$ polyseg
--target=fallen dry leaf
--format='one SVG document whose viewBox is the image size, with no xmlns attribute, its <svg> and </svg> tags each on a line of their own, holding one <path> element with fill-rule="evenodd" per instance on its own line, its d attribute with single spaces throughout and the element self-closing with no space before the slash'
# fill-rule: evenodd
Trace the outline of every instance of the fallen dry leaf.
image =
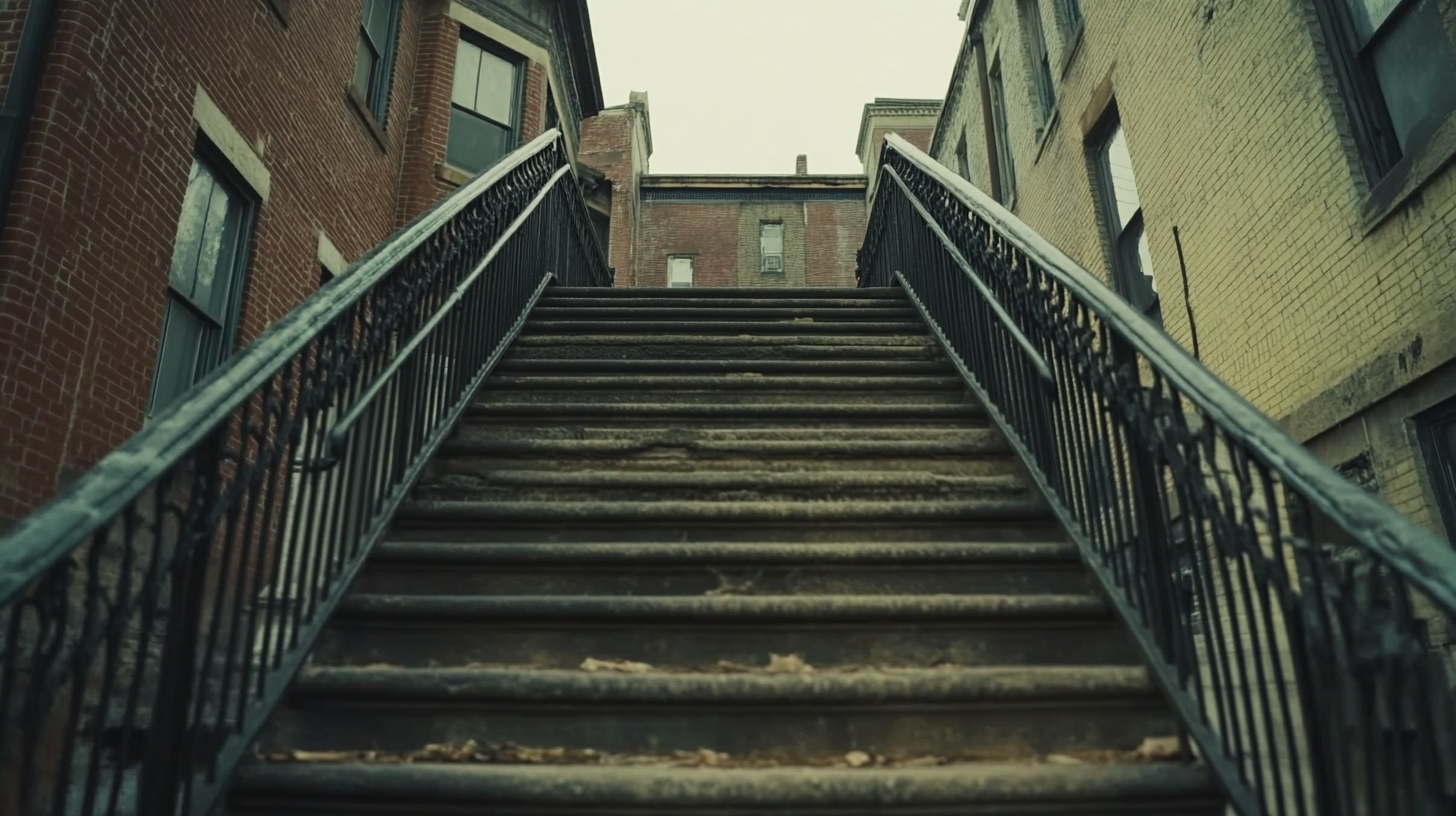
<svg viewBox="0 0 1456 816">
<path fill-rule="evenodd" d="M 603 671 L 610 671 L 630 673 L 644 673 L 653 671 L 653 666 L 647 663 L 625 660 L 618 661 L 604 660 L 588 657 L 580 665 L 581 670 L 590 672 Z"/>
<path fill-rule="evenodd" d="M 1065 765 L 1077 765 L 1084 764 L 1082 760 L 1065 754 L 1051 754 L 1046 757 L 1046 761 L 1050 764 Z"/>
<path fill-rule="evenodd" d="M 808 664 L 798 654 L 780 655 L 771 653 L 769 664 L 764 670 L 771 673 L 803 673 L 812 671 L 813 667 Z"/>
<path fill-rule="evenodd" d="M 1174 736 L 1145 738 L 1133 754 L 1136 758 L 1154 761 L 1176 759 L 1180 752 L 1180 742 L 1178 737 Z"/>
<path fill-rule="evenodd" d="M 846 753 L 844 757 L 845 762 L 852 768 L 856 768 L 861 767 L 870 763 L 871 759 L 870 755 L 865 752 L 856 750 Z"/>
</svg>

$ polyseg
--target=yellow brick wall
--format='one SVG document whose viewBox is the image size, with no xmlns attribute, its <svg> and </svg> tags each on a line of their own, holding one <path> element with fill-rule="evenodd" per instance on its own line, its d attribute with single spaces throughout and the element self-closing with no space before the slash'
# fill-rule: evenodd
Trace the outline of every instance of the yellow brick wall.
<svg viewBox="0 0 1456 816">
<path fill-rule="evenodd" d="M 1037 143 L 1035 104 L 1017 4 L 1012 0 L 977 0 L 986 6 L 975 21 L 990 63 L 1001 60 L 1018 191 L 1012 210 L 1020 218 L 1104 280 L 1108 271 L 1083 123 L 1099 86 L 1110 79 L 1136 174 L 1166 328 L 1173 340 L 1192 348 L 1172 227 L 1181 233 L 1202 360 L 1212 371 L 1320 453 L 1319 437 L 1408 388 L 1422 388 L 1422 406 L 1456 390 L 1456 365 L 1439 370 L 1456 356 L 1456 171 L 1450 164 L 1380 224 L 1368 229 L 1361 215 L 1368 187 L 1343 140 L 1337 93 L 1323 64 L 1310 0 L 1081 0 L 1085 24 L 1079 38 L 1068 39 L 1048 0 L 1040 2 L 1057 95 L 1057 115 L 1044 143 Z M 1383 409 L 1371 444 L 1383 496 L 1421 522 L 1433 525 L 1408 413 Z M 958 82 L 947 99 L 933 156 L 954 170 L 960 134 L 966 133 L 974 181 L 989 190 L 985 134 L 975 56 L 966 48 Z M 1456 0 L 1442 0 L 1449 25 L 1456 31 Z"/>
</svg>

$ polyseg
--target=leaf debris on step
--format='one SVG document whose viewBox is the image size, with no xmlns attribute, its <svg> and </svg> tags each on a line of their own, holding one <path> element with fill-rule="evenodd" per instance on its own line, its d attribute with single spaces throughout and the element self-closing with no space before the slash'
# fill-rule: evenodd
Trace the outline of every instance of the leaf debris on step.
<svg viewBox="0 0 1456 816">
<path fill-rule="evenodd" d="M 629 673 L 645 673 L 653 671 L 654 667 L 648 663 L 626 660 L 604 660 L 588 657 L 579 665 L 581 670 L 589 672 L 603 671 Z"/>
</svg>

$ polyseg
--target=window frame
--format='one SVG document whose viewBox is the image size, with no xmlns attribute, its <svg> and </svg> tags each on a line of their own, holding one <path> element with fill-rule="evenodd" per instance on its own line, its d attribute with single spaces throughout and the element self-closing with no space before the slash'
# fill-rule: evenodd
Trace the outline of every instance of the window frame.
<svg viewBox="0 0 1456 816">
<path fill-rule="evenodd" d="M 1444 526 L 1448 538 L 1456 545 L 1456 449 L 1447 452 L 1438 432 L 1448 426 L 1456 429 L 1456 397 L 1451 397 L 1415 417 L 1419 451 L 1427 474 L 1435 505 L 1435 514 Z"/>
<path fill-rule="evenodd" d="M 144 413 L 149 418 L 159 414 L 181 399 L 184 394 L 229 358 L 236 347 L 247 286 L 251 255 L 261 203 L 256 192 L 218 149 L 199 133 L 189 166 L 189 187 L 192 165 L 202 165 L 240 206 L 236 243 L 231 250 L 232 257 L 226 266 L 231 282 L 221 321 L 205 313 L 192 296 L 176 290 L 171 279 L 171 266 L 164 289 L 163 316 L 158 338 L 158 345 Z M 182 309 L 198 319 L 214 324 L 214 330 L 200 339 L 190 384 L 165 404 L 158 405 L 158 386 L 162 379 L 162 364 L 167 357 L 168 329 L 173 308 Z M 185 213 L 178 211 L 178 227 Z M 174 234 L 172 250 L 175 254 L 177 238 Z M 220 264 L 214 275 L 223 271 Z M 185 191 L 182 206 L 186 205 Z"/>
<path fill-rule="evenodd" d="M 1014 208 L 1017 195 L 1015 160 L 1010 146 L 1008 115 L 1005 102 L 1005 84 L 999 52 L 993 60 L 987 74 L 989 117 L 992 126 L 988 134 L 993 141 L 988 147 L 997 157 L 997 176 L 998 185 L 995 191 L 998 202 L 1008 209 Z"/>
<path fill-rule="evenodd" d="M 1370 59 L 1370 53 L 1411 15 L 1418 0 L 1400 0 L 1377 29 L 1363 43 L 1347 0 L 1310 0 L 1326 45 L 1325 51 L 1338 88 L 1338 95 L 1346 111 L 1344 118 L 1355 143 L 1355 151 L 1367 186 L 1372 187 L 1398 169 L 1403 162 L 1420 149 L 1414 145 L 1401 149 L 1385 96 Z M 1446 33 L 1454 56 L 1456 54 L 1456 35 L 1448 29 Z M 1447 120 L 1456 114 L 1456 105 L 1436 117 Z"/>
<path fill-rule="evenodd" d="M 1144 269 L 1138 247 L 1147 234 L 1143 203 L 1138 192 L 1138 207 L 1126 223 L 1122 223 L 1116 188 L 1108 158 L 1108 148 L 1120 129 L 1126 135 L 1115 100 L 1111 100 L 1097 126 L 1088 134 L 1087 143 L 1094 187 L 1093 192 L 1104 227 L 1103 231 L 1110 269 L 1115 287 L 1125 300 L 1158 325 L 1162 326 L 1161 295 L 1156 288 L 1156 278 L 1151 269 Z M 1148 278 L 1147 292 L 1142 292 L 1143 281 L 1134 279 L 1134 273 Z M 1135 169 L 1129 165 L 1135 192 L 1136 190 Z"/>
<path fill-rule="evenodd" d="M 1036 138 L 1039 142 L 1050 128 L 1050 122 L 1056 110 L 1056 95 L 1052 71 L 1049 48 L 1041 15 L 1041 5 L 1039 0 L 1020 0 L 1019 8 L 1023 37 L 1023 43 L 1031 81 L 1033 101 L 1037 107 L 1038 118 Z"/>
<path fill-rule="evenodd" d="M 760 270 L 762 277 L 781 278 L 786 276 L 786 245 L 787 231 L 784 222 L 780 219 L 767 219 L 759 221 L 760 256 Z M 779 251 L 775 253 L 769 253 L 764 246 L 766 227 L 777 226 L 779 233 Z M 769 269 L 768 261 L 770 257 L 778 257 L 778 268 L 773 270 Z"/>
<path fill-rule="evenodd" d="M 667 256 L 668 261 L 665 282 L 666 288 L 696 288 L 696 256 L 692 254 L 672 254 Z M 689 279 L 687 283 L 673 283 L 673 265 L 675 261 L 686 261 L 688 266 Z"/>
<path fill-rule="evenodd" d="M 401 6 L 400 0 L 363 0 L 363 4 L 358 33 L 360 38 L 356 46 L 356 57 L 355 72 L 350 83 L 369 112 L 381 128 L 385 126 L 388 114 L 388 107 L 398 40 Z M 373 3 L 384 3 L 388 5 L 389 15 L 386 25 L 385 42 L 377 48 L 368 30 L 367 21 Z M 366 46 L 376 51 L 369 73 L 369 88 L 358 87 L 360 49 Z"/>
<path fill-rule="evenodd" d="M 457 44 L 463 42 L 510 64 L 512 69 L 510 112 L 511 123 L 502 123 L 479 111 L 465 107 L 455 102 L 452 94 L 449 110 L 452 116 L 457 109 L 463 114 L 507 130 L 506 142 L 508 146 L 507 152 L 484 167 L 473 169 L 449 161 L 451 135 L 456 132 L 453 125 L 447 127 L 446 148 L 446 163 L 472 174 L 483 171 L 520 145 L 524 116 L 526 61 L 525 57 L 465 26 L 461 26 Z"/>
</svg>

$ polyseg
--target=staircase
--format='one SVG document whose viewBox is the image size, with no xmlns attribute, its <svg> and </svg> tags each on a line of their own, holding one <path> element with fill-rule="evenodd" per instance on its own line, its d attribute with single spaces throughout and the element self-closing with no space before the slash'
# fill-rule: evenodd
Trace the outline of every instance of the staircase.
<svg viewBox="0 0 1456 816">
<path fill-rule="evenodd" d="M 1180 761 L 1169 748 L 1176 721 L 1131 642 L 1007 444 L 970 393 L 900 289 L 553 289 L 549 291 L 347 596 L 258 746 L 258 758 L 239 769 L 227 807 L 231 814 L 416 813 L 821 814 L 1221 814 L 1224 800 L 1202 767 Z"/>
</svg>

